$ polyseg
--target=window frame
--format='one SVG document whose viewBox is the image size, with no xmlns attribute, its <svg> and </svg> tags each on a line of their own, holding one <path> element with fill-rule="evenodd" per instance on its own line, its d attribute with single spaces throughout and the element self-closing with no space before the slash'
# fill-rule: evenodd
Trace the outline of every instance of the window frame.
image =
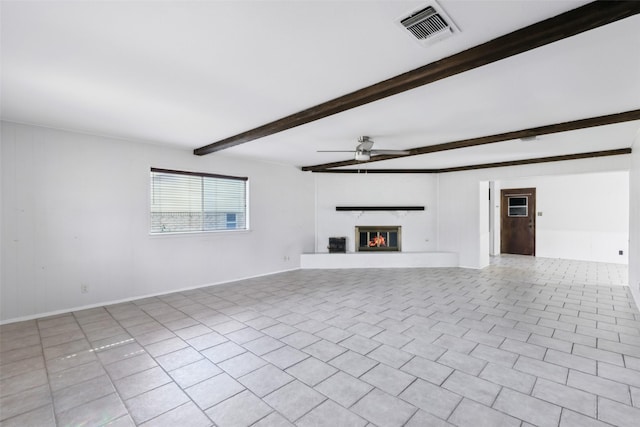
<svg viewBox="0 0 640 427">
<path fill-rule="evenodd" d="M 245 233 L 251 231 L 250 226 L 250 193 L 249 178 L 222 174 L 169 169 L 163 168 L 149 167 L 149 197 L 147 205 L 148 209 L 148 213 L 147 217 L 148 223 L 148 233 L 150 237 L 190 235 L 201 235 L 213 233 Z M 153 224 L 152 217 L 153 193 L 152 172 L 179 175 L 192 176 L 204 178 L 212 178 L 233 180 L 245 182 L 245 228 L 234 229 L 222 228 L 224 229 L 201 230 L 174 231 L 162 232 L 155 232 L 152 230 Z"/>
</svg>

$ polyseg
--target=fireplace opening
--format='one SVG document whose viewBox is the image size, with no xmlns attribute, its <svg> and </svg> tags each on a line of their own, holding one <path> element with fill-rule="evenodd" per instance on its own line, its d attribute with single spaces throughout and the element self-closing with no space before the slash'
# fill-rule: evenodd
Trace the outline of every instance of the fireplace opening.
<svg viewBox="0 0 640 427">
<path fill-rule="evenodd" d="M 356 251 L 401 251 L 401 226 L 356 226 L 355 231 Z"/>
</svg>

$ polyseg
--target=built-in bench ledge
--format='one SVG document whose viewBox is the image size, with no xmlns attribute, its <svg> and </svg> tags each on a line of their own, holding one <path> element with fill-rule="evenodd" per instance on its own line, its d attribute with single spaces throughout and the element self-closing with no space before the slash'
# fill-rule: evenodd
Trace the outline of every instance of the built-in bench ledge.
<svg viewBox="0 0 640 427">
<path fill-rule="evenodd" d="M 345 253 L 323 253 L 301 254 L 301 269 L 332 269 L 355 268 L 417 268 L 440 267 L 459 267 L 458 253 L 449 252 L 388 252 L 384 253 L 378 252 L 349 252 Z"/>
<path fill-rule="evenodd" d="M 425 206 L 336 206 L 336 211 L 425 211 Z"/>
</svg>

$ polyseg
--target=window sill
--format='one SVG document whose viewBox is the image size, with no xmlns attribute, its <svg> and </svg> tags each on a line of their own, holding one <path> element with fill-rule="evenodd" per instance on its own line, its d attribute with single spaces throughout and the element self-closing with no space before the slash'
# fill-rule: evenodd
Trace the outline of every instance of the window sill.
<svg viewBox="0 0 640 427">
<path fill-rule="evenodd" d="M 222 230 L 200 231 L 176 232 L 152 233 L 148 233 L 149 237 L 156 238 L 168 236 L 178 237 L 183 236 L 207 236 L 223 234 L 246 234 L 251 232 L 251 229 L 243 229 L 239 230 Z"/>
</svg>

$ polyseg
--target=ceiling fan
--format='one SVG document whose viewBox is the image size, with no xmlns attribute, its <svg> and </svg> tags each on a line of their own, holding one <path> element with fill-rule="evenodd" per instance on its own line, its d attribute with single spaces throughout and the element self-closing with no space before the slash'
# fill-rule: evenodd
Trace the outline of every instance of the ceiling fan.
<svg viewBox="0 0 640 427">
<path fill-rule="evenodd" d="M 371 156 L 380 155 L 407 155 L 411 153 L 407 150 L 394 150 L 376 149 L 372 149 L 374 142 L 369 136 L 361 136 L 357 139 L 359 143 L 355 150 L 318 150 L 318 152 L 348 152 L 355 153 L 354 157 L 356 161 L 366 161 L 370 160 Z"/>
</svg>

